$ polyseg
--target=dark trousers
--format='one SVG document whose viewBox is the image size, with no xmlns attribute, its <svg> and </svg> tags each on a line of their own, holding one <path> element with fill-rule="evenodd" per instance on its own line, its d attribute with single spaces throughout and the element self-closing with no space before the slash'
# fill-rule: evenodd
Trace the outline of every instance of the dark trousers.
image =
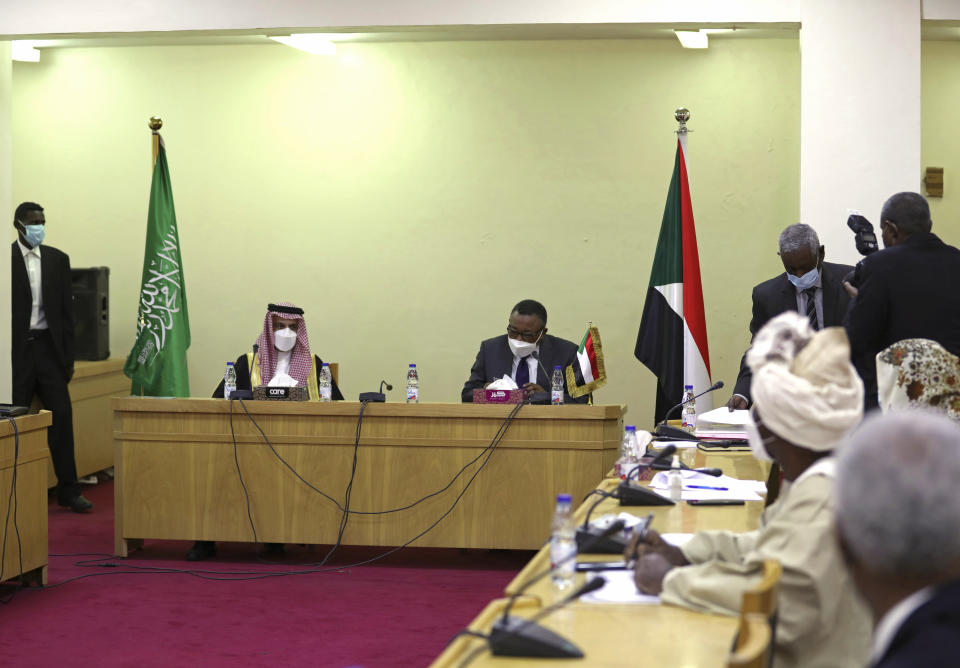
<svg viewBox="0 0 960 668">
<path fill-rule="evenodd" d="M 39 397 L 46 409 L 52 411 L 52 424 L 48 431 L 48 444 L 54 469 L 58 482 L 58 497 L 62 500 L 69 500 L 80 493 L 74 455 L 74 438 L 72 420 L 72 407 L 65 375 L 58 362 L 49 333 L 45 331 L 37 332 L 32 331 L 27 341 L 25 359 L 13 360 L 13 404 L 29 406 L 35 394 Z"/>
</svg>

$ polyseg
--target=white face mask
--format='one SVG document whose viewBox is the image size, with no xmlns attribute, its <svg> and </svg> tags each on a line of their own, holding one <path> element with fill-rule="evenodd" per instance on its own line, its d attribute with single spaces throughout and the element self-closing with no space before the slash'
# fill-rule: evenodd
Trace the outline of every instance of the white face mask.
<svg viewBox="0 0 960 668">
<path fill-rule="evenodd" d="M 523 358 L 528 356 L 533 353 L 536 349 L 537 342 L 529 342 L 518 339 L 508 338 L 508 343 L 512 352 L 516 357 Z"/>
<path fill-rule="evenodd" d="M 286 328 L 274 331 L 274 344 L 277 349 L 284 352 L 290 351 L 295 345 L 297 338 L 297 334 L 287 326 Z"/>
<path fill-rule="evenodd" d="M 769 454 L 765 447 L 766 439 L 762 438 L 758 428 L 751 415 L 751 419 L 746 423 L 745 428 L 748 437 L 748 441 L 752 454 L 757 460 L 770 462 L 774 460 Z"/>
</svg>

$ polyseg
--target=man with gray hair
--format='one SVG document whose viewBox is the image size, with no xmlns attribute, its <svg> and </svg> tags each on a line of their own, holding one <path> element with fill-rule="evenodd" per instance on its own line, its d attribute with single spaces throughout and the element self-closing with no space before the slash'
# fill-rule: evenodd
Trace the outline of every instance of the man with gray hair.
<svg viewBox="0 0 960 668">
<path fill-rule="evenodd" d="M 873 416 L 860 427 L 840 451 L 837 464 L 836 495 L 836 529 L 843 554 L 855 584 L 871 608 L 876 621 L 871 658 L 873 668 L 952 668 L 960 665 L 960 506 L 957 502 L 956 485 L 960 477 L 960 428 L 946 416 L 917 410 L 908 410 Z"/>
<path fill-rule="evenodd" d="M 842 325 L 850 299 L 842 284 L 843 277 L 853 270 L 852 266 L 824 262 L 825 248 L 820 243 L 816 231 L 809 225 L 798 223 L 785 228 L 779 238 L 779 254 L 785 272 L 754 287 L 752 293 L 753 313 L 750 325 L 751 340 L 768 321 L 783 312 L 794 311 L 806 316 L 815 330 Z M 744 354 L 734 392 L 727 405 L 731 410 L 748 408 L 751 403 L 751 385 L 752 375 Z"/>
</svg>

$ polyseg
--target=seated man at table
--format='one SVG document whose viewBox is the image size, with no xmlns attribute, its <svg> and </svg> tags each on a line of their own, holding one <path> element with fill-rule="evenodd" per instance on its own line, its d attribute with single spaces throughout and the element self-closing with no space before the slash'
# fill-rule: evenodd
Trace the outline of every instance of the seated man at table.
<svg viewBox="0 0 960 668">
<path fill-rule="evenodd" d="M 318 384 L 322 360 L 311 353 L 303 310 L 288 302 L 281 302 L 277 304 L 269 304 L 263 327 L 252 352 L 240 356 L 235 363 L 237 378 L 237 389 L 251 390 L 255 386 L 275 384 L 307 386 L 310 400 L 319 400 Z M 216 555 L 215 541 L 196 541 L 185 556 L 188 561 L 199 561 Z M 275 556 L 283 554 L 283 544 L 267 543 L 267 552 Z M 331 378 L 331 396 L 333 400 L 342 400 L 343 396 L 335 381 Z M 214 393 L 214 398 L 224 398 L 224 383 L 222 379 Z"/>
<path fill-rule="evenodd" d="M 791 311 L 775 317 L 759 332 L 747 357 L 753 371 L 754 424 L 749 426 L 751 448 L 758 458 L 778 461 L 788 485 L 776 502 L 764 511 L 757 530 L 751 532 L 701 531 L 680 548 L 669 545 L 653 530 L 640 542 L 636 537 L 627 549 L 628 559 L 638 555 L 634 576 L 639 590 L 660 596 L 663 602 L 706 612 L 734 615 L 739 613 L 743 594 L 761 581 L 764 560 L 778 560 L 783 568 L 779 589 L 773 665 L 782 668 L 809 666 L 846 668 L 865 665 L 869 648 L 870 614 L 857 595 L 834 538 L 832 493 L 835 463 L 830 453 L 863 418 L 863 385 L 849 359 L 849 345 L 843 328 L 833 327 L 814 333 L 808 320 Z"/>
<path fill-rule="evenodd" d="M 517 386 L 523 389 L 525 398 L 530 399 L 534 393 L 550 393 L 553 367 L 558 364 L 563 372 L 565 402 L 588 403 L 589 395 L 573 398 L 567 393 L 565 368 L 577 361 L 577 345 L 569 341 L 547 334 L 547 312 L 542 303 L 528 299 L 520 302 L 512 309 L 505 334 L 483 341 L 461 394 L 462 402 L 473 402 L 473 390 L 487 387 L 490 383 L 506 375 L 513 379 Z"/>
<path fill-rule="evenodd" d="M 869 418 L 838 455 L 836 527 L 842 551 L 855 584 L 874 613 L 876 623 L 870 665 L 879 668 L 952 668 L 960 665 L 960 505 L 956 501 L 956 484 L 960 476 L 960 428 L 947 417 L 923 410 L 902 410 Z"/>
<path fill-rule="evenodd" d="M 261 385 L 295 385 L 307 387 L 309 400 L 319 400 L 318 382 L 323 361 L 311 352 L 303 310 L 288 302 L 269 304 L 263 328 L 251 352 L 238 356 L 235 366 L 237 377 L 237 389 L 248 390 Z M 343 401 L 343 396 L 335 381 L 331 378 L 331 399 Z M 214 398 L 224 398 L 224 384 L 222 380 L 214 392 Z"/>
</svg>

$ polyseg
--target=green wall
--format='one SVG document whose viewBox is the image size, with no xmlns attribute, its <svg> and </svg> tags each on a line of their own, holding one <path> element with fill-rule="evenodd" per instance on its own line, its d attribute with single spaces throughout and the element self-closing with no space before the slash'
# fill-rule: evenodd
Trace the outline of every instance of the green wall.
<svg viewBox="0 0 960 668">
<path fill-rule="evenodd" d="M 926 167 L 944 167 L 944 197 L 929 199 L 935 233 L 951 245 L 960 246 L 960 130 L 957 123 L 957 110 L 960 106 L 960 41 L 930 41 L 922 43 L 922 163 L 925 171 Z"/>
<path fill-rule="evenodd" d="M 222 374 L 224 362 L 249 349 L 258 334 L 267 301 L 287 299 L 305 307 L 312 346 L 325 359 L 340 362 L 343 390 L 351 400 L 386 377 L 399 387 L 408 361 L 420 366 L 425 401 L 456 401 L 481 339 L 503 333 L 511 305 L 525 297 L 540 299 L 548 307 L 550 333 L 577 341 L 591 320 L 601 331 L 611 382 L 595 396 L 599 403 L 628 403 L 630 422 L 650 423 L 655 380 L 632 355 L 675 151 L 674 107 L 691 108 L 689 161 L 704 285 L 713 377 L 732 383 L 748 338 L 751 286 L 781 270 L 775 251 L 777 233 L 799 215 L 799 46 L 795 35 L 779 39 L 713 39 L 707 51 L 682 50 L 675 40 L 501 41 L 341 44 L 338 57 L 314 57 L 280 45 L 47 49 L 40 64 L 14 65 L 14 200 L 37 199 L 47 208 L 48 242 L 70 253 L 74 265 L 111 267 L 111 349 L 124 358 L 133 340 L 150 176 L 149 115 L 162 116 L 178 215 L 193 335 L 189 354 L 192 394 L 207 397 Z"/>
</svg>

